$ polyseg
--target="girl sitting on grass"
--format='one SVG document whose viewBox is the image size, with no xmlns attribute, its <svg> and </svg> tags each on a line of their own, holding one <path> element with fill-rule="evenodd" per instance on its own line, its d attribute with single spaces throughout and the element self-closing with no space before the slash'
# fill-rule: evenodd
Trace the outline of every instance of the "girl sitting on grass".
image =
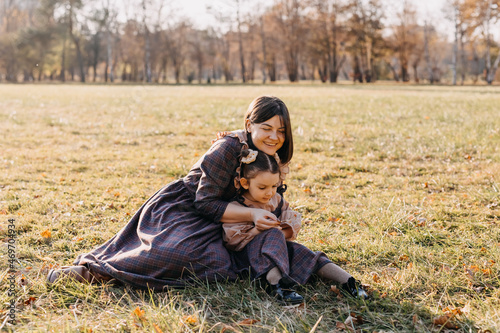
<svg viewBox="0 0 500 333">
<path fill-rule="evenodd" d="M 235 179 L 235 186 L 239 191 L 236 200 L 245 207 L 263 209 L 273 213 L 280 222 L 279 227 L 287 242 L 291 242 L 296 238 L 301 226 L 301 214 L 290 209 L 289 205 L 282 196 L 283 190 L 277 191 L 281 184 L 279 162 L 279 156 L 271 156 L 253 149 L 243 149 L 241 153 L 241 160 L 238 174 Z M 304 298 L 293 289 L 293 281 L 284 277 L 279 268 L 274 264 L 268 271 L 265 277 L 267 283 L 266 291 L 284 305 L 295 305 L 303 302 Z M 224 232 L 223 237 L 224 244 L 229 251 L 245 251 L 245 247 L 262 231 L 249 220 L 249 222 L 223 223 Z M 354 279 L 352 276 L 336 265 L 330 262 L 318 270 L 318 275 L 333 282 L 340 283 L 344 289 L 354 296 L 366 298 L 367 294 Z M 248 264 L 252 272 L 252 260 Z"/>
</svg>

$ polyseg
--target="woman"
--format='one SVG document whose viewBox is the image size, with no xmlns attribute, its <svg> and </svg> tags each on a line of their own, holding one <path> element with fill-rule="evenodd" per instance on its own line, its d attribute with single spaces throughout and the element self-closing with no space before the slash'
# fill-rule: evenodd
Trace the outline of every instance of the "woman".
<svg viewBox="0 0 500 333">
<path fill-rule="evenodd" d="M 286 242 L 282 233 L 278 228 L 280 223 L 272 213 L 261 209 L 244 207 L 231 201 L 237 192 L 233 182 L 238 170 L 241 150 L 251 148 L 279 158 L 283 176 L 287 171 L 287 165 L 293 156 L 293 139 L 288 109 L 282 101 L 276 97 L 260 96 L 251 103 L 245 115 L 245 130 L 221 134 L 205 155 L 193 166 L 188 175 L 163 187 L 142 206 L 125 227 L 103 245 L 86 254 L 82 254 L 74 261 L 74 265 L 49 272 L 48 281 L 53 283 L 60 275 L 69 275 L 81 281 L 103 281 L 113 279 L 141 288 L 148 288 L 161 291 L 168 286 L 182 286 L 194 280 L 214 281 L 219 280 L 234 280 L 245 271 L 255 278 L 270 274 L 276 266 L 283 275 L 282 284 L 296 283 L 305 284 L 314 272 L 328 279 L 331 270 L 324 274 L 325 267 L 336 266 L 321 252 L 313 252 L 299 244 Z M 261 232 L 242 252 L 228 252 L 223 245 L 221 223 L 252 221 Z"/>
</svg>

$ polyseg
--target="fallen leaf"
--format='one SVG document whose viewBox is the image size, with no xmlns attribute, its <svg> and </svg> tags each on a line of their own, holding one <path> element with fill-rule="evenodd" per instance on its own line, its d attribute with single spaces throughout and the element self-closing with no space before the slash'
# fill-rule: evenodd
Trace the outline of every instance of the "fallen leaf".
<svg viewBox="0 0 500 333">
<path fill-rule="evenodd" d="M 145 316 L 145 311 L 140 309 L 139 307 L 136 307 L 132 313 L 131 315 L 136 317 L 142 320 L 145 319 L 144 314 Z"/>
<path fill-rule="evenodd" d="M 435 318 L 433 320 L 433 324 L 435 325 L 444 326 L 445 328 L 452 329 L 458 329 L 459 327 L 451 321 L 454 317 L 454 315 L 450 313 L 447 313 L 443 315 Z"/>
<path fill-rule="evenodd" d="M 443 312 L 450 314 L 454 315 L 452 316 L 460 315 L 462 314 L 462 310 L 459 308 L 451 308 L 447 307 L 443 309 Z"/>
<path fill-rule="evenodd" d="M 25 305 L 29 305 L 33 303 L 36 299 L 36 298 L 31 296 L 32 297 L 27 298 L 29 299 L 25 301 L 24 302 Z"/>
<path fill-rule="evenodd" d="M 258 322 L 259 322 L 259 320 L 253 319 L 245 319 L 237 323 L 237 325 L 242 326 L 249 326 L 254 324 Z"/>
<path fill-rule="evenodd" d="M 189 315 L 187 316 L 183 316 L 183 321 L 188 324 L 193 325 L 195 325 L 197 322 L 197 317 L 193 315 Z"/>
<path fill-rule="evenodd" d="M 339 329 L 344 330 L 348 330 L 350 332 L 355 332 L 355 331 L 351 326 L 344 324 L 346 323 L 337 322 L 336 324 L 336 328 Z"/>
<path fill-rule="evenodd" d="M 46 239 L 52 238 L 51 237 L 51 231 L 48 229 L 47 229 L 41 233 L 41 236 Z"/>
<path fill-rule="evenodd" d="M 342 297 L 342 294 L 339 288 L 333 285 L 331 285 L 330 290 L 330 292 L 335 293 L 338 297 Z"/>
<path fill-rule="evenodd" d="M 377 283 L 380 282 L 380 277 L 377 273 L 373 272 L 372 273 L 371 272 L 373 281 Z"/>
<path fill-rule="evenodd" d="M 363 319 L 361 315 L 356 315 L 354 312 L 350 314 L 351 320 L 352 323 L 356 325 L 360 325 L 364 323 Z"/>
<path fill-rule="evenodd" d="M 156 333 L 163 333 L 163 332 L 157 325 L 153 323 L 153 327 L 154 327 Z"/>
</svg>

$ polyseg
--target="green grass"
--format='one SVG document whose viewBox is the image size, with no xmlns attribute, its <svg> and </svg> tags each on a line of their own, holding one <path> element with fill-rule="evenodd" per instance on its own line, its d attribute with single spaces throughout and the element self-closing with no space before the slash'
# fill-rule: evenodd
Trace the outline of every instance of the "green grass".
<svg viewBox="0 0 500 333">
<path fill-rule="evenodd" d="M 433 325 L 433 320 L 455 309 L 453 324 L 462 332 L 500 332 L 500 115 L 500 89 L 495 87 L 363 86 L 300 85 L 264 86 L 160 86 L 0 85 L 0 234 L 2 238 L 0 302 L 4 305 L 0 313 L 3 329 L 20 331 L 83 332 L 119 331 L 128 332 L 310 332 L 316 325 L 316 332 L 332 332 L 353 313 L 364 319 L 354 327 L 364 332 L 437 332 L 447 330 L 441 325 Z M 163 185 L 184 175 L 209 146 L 217 131 L 241 128 L 243 115 L 251 99 L 264 93 L 281 97 L 291 110 L 295 144 L 287 198 L 306 218 L 298 241 L 315 250 L 320 250 L 368 286 L 373 299 L 366 302 L 336 296 L 325 283 L 315 282 L 300 290 L 307 302 L 305 307 L 292 310 L 281 308 L 249 281 L 196 286 L 152 295 L 125 287 L 79 284 L 68 280 L 49 287 L 44 283 L 47 270 L 55 265 L 70 264 L 78 254 L 88 251 L 112 237 L 150 195 Z M 16 246 L 16 328 L 5 323 L 9 298 L 7 243 L 9 218 L 13 218 L 18 235 Z M 250 326 L 237 325 L 246 319 L 259 320 Z M 52 236 L 48 239 L 41 234 L 48 229 Z"/>
</svg>

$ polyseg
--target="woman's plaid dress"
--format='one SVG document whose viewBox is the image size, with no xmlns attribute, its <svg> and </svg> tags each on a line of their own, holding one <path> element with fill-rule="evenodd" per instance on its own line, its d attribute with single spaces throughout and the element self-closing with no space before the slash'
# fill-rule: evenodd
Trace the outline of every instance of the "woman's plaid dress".
<svg viewBox="0 0 500 333">
<path fill-rule="evenodd" d="M 210 281 L 235 280 L 240 273 L 249 272 L 253 278 L 257 278 L 276 266 L 288 277 L 300 284 L 306 283 L 310 276 L 329 261 L 323 253 L 311 251 L 302 245 L 292 242 L 286 242 L 281 231 L 277 229 L 268 230 L 255 237 L 242 252 L 228 252 L 222 243 L 222 229 L 220 220 L 228 204 L 235 195 L 234 179 L 239 162 L 238 158 L 243 144 L 237 137 L 227 136 L 216 141 L 205 155 L 195 164 L 186 177 L 168 184 L 148 199 L 127 224 L 117 234 L 104 244 L 90 252 L 77 257 L 74 264 L 88 266 L 93 272 L 110 276 L 122 282 L 136 287 L 162 290 L 168 286 L 183 286 L 195 280 Z"/>
</svg>

